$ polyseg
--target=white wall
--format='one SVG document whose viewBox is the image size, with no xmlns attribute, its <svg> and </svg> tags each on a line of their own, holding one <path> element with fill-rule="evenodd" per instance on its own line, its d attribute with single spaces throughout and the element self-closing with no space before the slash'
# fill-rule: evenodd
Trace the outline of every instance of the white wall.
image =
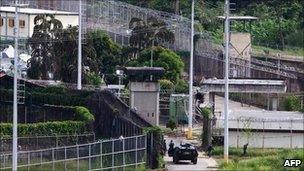
<svg viewBox="0 0 304 171">
<path fill-rule="evenodd" d="M 20 20 L 25 20 L 25 26 L 26 27 L 22 28 L 19 27 L 20 34 L 19 34 L 21 38 L 24 38 L 31 37 L 33 33 L 34 25 L 34 19 L 36 16 L 37 15 L 20 14 L 19 17 Z M 76 15 L 55 15 L 55 18 L 61 21 L 63 25 L 64 29 L 65 28 L 69 25 L 76 26 L 78 25 L 78 16 Z M 13 37 L 14 35 L 14 31 L 12 27 L 9 27 L 8 23 L 8 19 L 4 18 L 3 21 L 3 25 L 4 26 L 0 27 L 0 35 L 3 36 L 9 36 Z M 1 12 L 1 16 L 14 18 L 15 14 L 13 13 L 9 13 Z M 7 35 L 6 32 L 6 27 L 7 29 Z"/>
<path fill-rule="evenodd" d="M 268 148 L 304 148 L 304 133 L 280 133 L 264 132 L 266 133 L 260 132 L 253 132 L 249 134 L 247 134 L 243 132 L 229 131 L 229 146 L 232 147 L 238 147 L 243 148 L 243 145 L 249 142 L 249 146 L 247 147 L 263 148 L 261 147 Z"/>
</svg>

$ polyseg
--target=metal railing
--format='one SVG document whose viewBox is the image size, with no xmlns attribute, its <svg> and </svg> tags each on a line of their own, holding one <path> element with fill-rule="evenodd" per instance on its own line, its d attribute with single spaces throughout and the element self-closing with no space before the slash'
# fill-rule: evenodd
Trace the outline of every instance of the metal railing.
<svg viewBox="0 0 304 171">
<path fill-rule="evenodd" d="M 18 168 L 30 170 L 50 170 L 54 171 L 59 170 L 95 170 L 116 169 L 120 168 L 137 170 L 139 167 L 143 167 L 146 162 L 146 144 L 147 140 L 145 135 L 138 135 L 140 136 L 126 137 L 121 137 L 117 139 L 101 140 L 97 142 L 86 144 L 61 147 L 31 151 L 18 151 Z M 4 170 L 11 169 L 12 163 L 12 154 L 4 154 L 0 156 L 0 170 Z"/>
<path fill-rule="evenodd" d="M 80 134 L 60 135 L 40 136 L 38 136 L 18 137 L 18 142 L 19 150 L 27 151 L 32 150 L 37 150 L 41 149 L 50 148 L 80 144 L 84 144 L 92 142 L 95 142 L 95 134 L 93 133 L 89 133 L 87 134 Z M 10 153 L 12 150 L 12 137 L 0 137 L 0 154 Z"/>
</svg>

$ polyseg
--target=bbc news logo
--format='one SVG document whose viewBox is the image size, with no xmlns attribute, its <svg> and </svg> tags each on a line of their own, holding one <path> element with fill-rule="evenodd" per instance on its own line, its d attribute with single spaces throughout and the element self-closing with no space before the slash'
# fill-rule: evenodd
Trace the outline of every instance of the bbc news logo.
<svg viewBox="0 0 304 171">
<path fill-rule="evenodd" d="M 303 162 L 299 159 L 286 159 L 284 163 L 284 167 L 299 167 L 302 163 Z"/>
</svg>

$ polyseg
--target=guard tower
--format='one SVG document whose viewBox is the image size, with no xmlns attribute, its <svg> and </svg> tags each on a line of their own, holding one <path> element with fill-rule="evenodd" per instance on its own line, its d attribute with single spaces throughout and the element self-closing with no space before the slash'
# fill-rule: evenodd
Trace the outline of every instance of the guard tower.
<svg viewBox="0 0 304 171">
<path fill-rule="evenodd" d="M 235 65 L 230 65 L 230 77 L 237 78 L 250 78 L 251 76 L 250 63 L 251 65 L 251 23 L 259 18 L 251 16 L 230 16 L 229 18 L 232 26 L 230 29 L 230 52 L 229 50 L 230 55 L 233 59 L 231 60 L 237 60 L 237 63 L 241 64 L 239 66 Z M 243 24 L 243 32 L 238 32 L 233 29 L 233 23 L 236 22 L 242 22 Z M 226 18 L 223 16 L 219 16 L 218 18 L 224 20 Z M 249 29 L 247 29 L 248 27 L 249 25 Z M 248 30 L 247 32 L 245 31 Z"/>
<path fill-rule="evenodd" d="M 163 68 L 155 67 L 124 67 L 124 71 L 128 76 L 130 81 L 129 85 L 130 93 L 130 104 L 131 108 L 135 109 L 140 116 L 148 122 L 153 125 L 159 125 L 159 98 L 160 86 L 157 80 L 163 75 L 165 70 Z"/>
</svg>

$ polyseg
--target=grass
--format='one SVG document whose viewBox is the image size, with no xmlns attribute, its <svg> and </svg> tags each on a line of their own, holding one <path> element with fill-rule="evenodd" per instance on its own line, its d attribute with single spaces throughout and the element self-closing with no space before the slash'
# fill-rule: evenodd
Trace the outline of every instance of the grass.
<svg viewBox="0 0 304 171">
<path fill-rule="evenodd" d="M 253 148 L 247 150 L 247 155 L 245 156 L 242 155 L 242 149 L 230 148 L 229 151 L 229 158 L 230 160 L 228 164 L 225 163 L 222 158 L 223 151 L 223 147 L 215 147 L 213 154 L 216 159 L 218 160 L 219 164 L 219 168 L 225 170 L 240 170 L 245 171 L 249 170 L 258 171 L 263 170 L 268 171 L 276 171 L 295 170 L 304 171 L 304 163 L 298 168 L 292 167 L 294 168 L 284 168 L 283 166 L 285 159 L 301 159 L 302 163 L 304 160 L 304 149 L 263 149 Z"/>
<path fill-rule="evenodd" d="M 274 54 L 274 55 L 278 53 L 281 54 L 285 55 L 289 55 L 297 57 L 302 58 L 304 59 L 304 48 L 296 48 L 292 49 L 288 48 L 282 51 L 283 50 L 268 48 L 269 47 L 259 46 L 254 45 L 252 46 L 253 52 L 260 53 L 264 53 L 264 49 L 265 50 L 269 51 L 270 54 Z"/>
</svg>

